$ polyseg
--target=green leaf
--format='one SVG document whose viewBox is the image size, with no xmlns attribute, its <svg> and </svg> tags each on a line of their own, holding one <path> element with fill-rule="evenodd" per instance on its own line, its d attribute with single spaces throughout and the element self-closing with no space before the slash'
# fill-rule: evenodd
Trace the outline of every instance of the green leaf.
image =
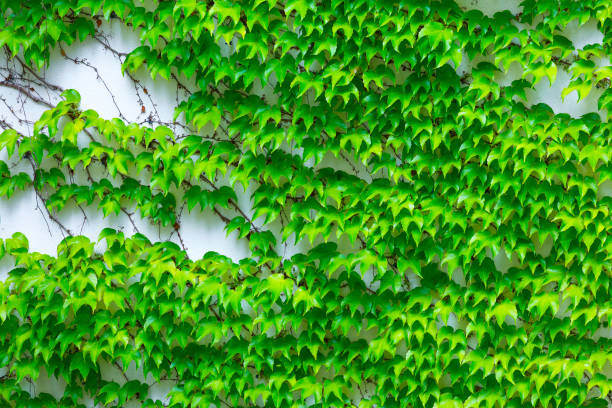
<svg viewBox="0 0 612 408">
<path fill-rule="evenodd" d="M 6 148 L 10 158 L 12 156 L 16 146 L 19 139 L 19 134 L 13 129 L 5 129 L 0 135 L 0 149 Z"/>
</svg>

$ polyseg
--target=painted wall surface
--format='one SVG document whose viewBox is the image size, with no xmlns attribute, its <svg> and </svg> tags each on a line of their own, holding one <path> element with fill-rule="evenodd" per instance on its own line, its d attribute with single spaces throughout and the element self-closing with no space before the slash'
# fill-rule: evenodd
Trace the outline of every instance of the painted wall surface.
<svg viewBox="0 0 612 408">
<path fill-rule="evenodd" d="M 181 126 L 172 126 L 174 109 L 179 101 L 185 99 L 185 92 L 173 82 L 162 79 L 152 80 L 143 67 L 134 80 L 121 73 L 121 56 L 116 55 L 99 42 L 90 39 L 56 51 L 48 68 L 38 74 L 46 81 L 59 87 L 76 89 L 82 96 L 82 109 L 94 109 L 104 118 L 119 117 L 126 121 L 147 124 L 150 119 L 160 122 L 167 122 L 179 135 L 188 132 Z M 11 200 L 0 200 L 0 237 L 5 238 L 19 231 L 28 237 L 31 250 L 55 255 L 57 245 L 65 237 L 59 227 L 51 221 L 34 192 L 18 192 Z M 237 261 L 249 255 L 247 241 L 237 240 L 237 232 L 226 236 L 224 225 L 214 214 L 188 213 L 185 207 L 180 220 L 180 235 L 190 258 L 199 258 L 208 251 L 216 251 Z M 122 230 L 129 236 L 138 230 L 153 240 L 170 240 L 180 244 L 180 239 L 172 227 L 159 229 L 135 214 L 130 216 L 123 214 L 105 218 L 93 208 L 74 208 L 61 212 L 57 217 L 69 230 L 95 240 L 103 228 L 108 227 Z M 577 93 L 572 93 L 562 100 L 561 91 L 570 83 L 569 73 L 559 70 L 554 84 L 543 78 L 534 91 L 528 91 L 529 104 L 546 103 L 557 113 L 566 113 L 575 117 L 591 112 L 598 112 L 597 101 L 601 91 L 595 90 L 585 99 L 577 103 Z M 32 134 L 32 124 L 46 108 L 24 97 L 12 89 L 0 86 L 0 119 L 6 121 L 25 134 Z M 128 52 L 140 45 L 137 33 L 132 32 L 120 23 L 112 21 L 101 26 L 111 47 L 120 52 Z M 563 33 L 578 47 L 601 42 L 602 35 L 593 21 L 583 26 L 569 25 Z M 458 0 L 459 5 L 468 8 L 478 8 L 490 16 L 504 8 L 516 13 L 520 10 L 517 0 Z M 43 376 L 34 384 L 24 383 L 23 387 L 33 393 L 47 392 L 59 397 L 63 394 L 64 381 Z M 103 367 L 103 372 L 107 377 L 121 383 L 127 379 L 142 378 L 142 373 L 130 366 L 125 376 L 116 366 Z M 517 262 L 517 258 L 502 252 L 491 255 L 502 272 Z M 520 77 L 521 67 L 512 65 L 508 72 L 498 78 L 503 85 Z M 173 386 L 172 380 L 154 386 L 152 397 L 162 399 Z M 329 166 L 349 171 L 353 170 L 344 162 L 328 156 L 320 166 Z M 280 244 L 279 252 L 288 257 L 308 247 L 308 243 L 301 243 L 299 248 Z M 6 55 L 0 55 L 0 80 L 5 78 L 14 63 L 7 60 Z M 250 216 L 249 194 L 238 194 L 240 207 Z M 466 57 L 458 69 L 460 73 L 468 72 L 472 66 L 482 60 L 468 61 Z M 46 91 L 39 94 L 42 98 L 54 103 L 60 100 L 59 94 Z M 0 280 L 5 280 L 11 266 L 6 260 L 0 263 Z M 612 195 L 612 183 L 606 181 L 600 190 L 601 195 Z M 19 163 L 12 170 L 31 172 L 26 163 Z M 612 336 L 612 330 L 599 330 L 596 336 Z M 359 164 L 354 164 L 357 170 L 368 178 L 368 174 Z M 0 159 L 7 161 L 6 150 L 0 153 Z M 550 250 L 551 243 L 545 243 L 541 250 Z M 155 382 L 152 377 L 145 379 L 151 384 Z M 461 281 L 461 275 L 456 273 L 456 280 Z M 225 50 L 230 53 L 230 48 L 225 43 Z M 84 175 L 74 174 L 76 180 Z M 85 403 L 94 406 L 92 400 Z"/>
</svg>

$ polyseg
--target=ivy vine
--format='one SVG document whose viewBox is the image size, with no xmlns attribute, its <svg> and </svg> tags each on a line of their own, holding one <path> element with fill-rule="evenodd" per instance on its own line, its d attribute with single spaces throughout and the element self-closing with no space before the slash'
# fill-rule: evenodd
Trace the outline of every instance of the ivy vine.
<svg viewBox="0 0 612 408">
<path fill-rule="evenodd" d="M 0 196 L 7 201 L 26 190 L 34 193 L 47 219 L 65 234 L 55 256 L 30 251 L 27 237 L 19 232 L 0 241 L 0 256 L 14 264 L 0 289 L 0 405 L 10 407 L 81 407 L 91 397 L 97 406 L 190 407 L 256 406 L 275 407 L 606 407 L 612 399 L 610 319 L 612 263 L 612 198 L 603 191 L 612 181 L 611 87 L 612 7 L 609 0 L 523 0 L 519 15 L 504 10 L 491 16 L 459 7 L 454 1 L 316 0 L 165 1 L 95 0 L 31 1 L 0 0 L 0 44 L 9 62 L 0 72 L 0 86 L 46 109 L 35 122 L 27 120 L 0 94 L 14 121 L 1 120 Z M 81 107 L 79 92 L 50 83 L 43 74 L 53 54 L 94 71 L 103 87 L 109 88 L 95 66 L 65 50 L 75 42 L 95 41 L 120 62 L 138 97 L 142 121 L 129 121 L 121 111 L 115 119 Z M 214 214 L 237 239 L 246 241 L 251 255 L 237 262 L 213 251 L 191 260 L 181 234 L 183 211 Z M 556 113 L 547 104 L 527 104 L 527 94 L 542 80 L 553 83 L 561 70 L 572 78 L 560 96 L 597 94 L 600 111 L 577 117 Z M 106 228 L 95 241 L 67 227 L 58 215 L 70 208 L 95 208 L 105 216 L 125 214 L 135 231 L 132 235 Z M 163 122 L 137 74 L 144 71 L 177 87 L 174 122 Z M 126 53 L 113 48 L 101 26 L 112 19 L 139 34 L 140 46 Z M 595 21 L 604 41 L 577 49 L 562 33 L 568 24 Z M 67 384 L 61 398 L 29 391 L 24 382 L 36 381 L 43 371 Z M 153 241 L 137 228 L 136 217 L 173 232 L 178 239 Z M 153 398 L 149 387 L 167 381 L 174 385 L 165 400 Z M 120 370 L 125 381 L 110 380 L 101 373 L 105 364 Z M 287 257 L 278 249 L 288 241 L 305 250 Z M 506 271 L 493 261 L 500 252 L 515 260 Z M 511 65 L 520 66 L 520 76 L 503 85 Z M 142 369 L 143 378 L 127 376 L 130 365 Z M 240 204 L 240 192 L 249 192 L 251 209 Z M 474 64 L 466 75 L 457 70 L 464 60 Z M 27 164 L 28 171 L 14 171 L 13 163 Z M 327 164 L 333 156 L 342 167 Z"/>
</svg>

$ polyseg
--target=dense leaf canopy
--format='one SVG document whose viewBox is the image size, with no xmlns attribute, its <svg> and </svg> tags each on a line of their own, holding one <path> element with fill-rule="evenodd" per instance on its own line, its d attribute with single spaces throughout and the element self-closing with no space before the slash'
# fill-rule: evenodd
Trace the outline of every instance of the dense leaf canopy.
<svg viewBox="0 0 612 408">
<path fill-rule="evenodd" d="M 23 233 L 3 238 L 0 253 L 14 265 L 0 289 L 0 405 L 11 407 L 73 407 L 90 397 L 100 406 L 140 405 L 177 407 L 242 406 L 291 407 L 606 407 L 610 390 L 611 339 L 600 334 L 611 326 L 612 198 L 601 190 L 612 182 L 611 86 L 612 8 L 609 0 L 524 0 L 517 16 L 506 10 L 491 16 L 444 1 L 335 0 L 151 1 L 113 0 L 1 1 L 0 44 L 36 83 L 62 95 L 59 103 L 48 104 L 10 77 L 0 84 L 47 106 L 28 134 L 1 122 L 0 146 L 9 160 L 0 163 L 0 194 L 5 200 L 29 190 L 44 202 L 48 217 L 66 233 L 54 256 L 31 251 Z M 94 39 L 120 58 L 126 77 L 142 72 L 185 88 L 189 96 L 177 101 L 174 124 L 136 123 L 82 109 L 78 90 L 54 88 L 39 74 L 53 55 L 74 42 Z M 180 233 L 180 211 L 211 213 L 225 224 L 230 238 L 248 242 L 250 257 L 237 261 L 212 251 L 192 260 L 181 245 L 105 228 L 95 242 L 62 225 L 57 215 L 77 206 L 94 208 L 106 215 L 128 214 Z M 597 93 L 600 111 L 578 117 L 555 113 L 547 104 L 528 104 L 528 96 L 539 81 L 553 82 L 562 70 L 572 79 L 561 95 Z M 112 49 L 100 34 L 105 19 L 120 22 L 140 36 L 140 46 L 124 54 Z M 577 49 L 562 32 L 569 23 L 580 25 L 595 21 L 604 41 Z M 45 393 L 31 395 L 23 381 L 36 381 L 43 372 L 67 382 L 61 401 Z M 111 365 L 123 371 L 133 364 L 146 376 L 118 382 L 104 376 L 100 367 Z M 166 400 L 151 398 L 150 385 L 168 381 L 174 385 Z M 299 245 L 296 255 L 283 257 L 282 242 Z M 14 172 L 8 161 L 28 163 L 32 172 Z M 500 254 L 512 259 L 507 269 L 494 261 Z M 251 208 L 241 208 L 239 195 L 248 192 Z M 467 60 L 472 68 L 463 74 L 458 67 Z M 518 76 L 509 79 L 510 67 L 518 67 Z M 104 169 L 101 176 L 88 172 L 93 167 Z"/>
</svg>

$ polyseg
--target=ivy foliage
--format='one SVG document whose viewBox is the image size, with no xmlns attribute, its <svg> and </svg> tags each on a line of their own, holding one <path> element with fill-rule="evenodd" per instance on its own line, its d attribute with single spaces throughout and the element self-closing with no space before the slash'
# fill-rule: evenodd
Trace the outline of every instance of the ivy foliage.
<svg viewBox="0 0 612 408">
<path fill-rule="evenodd" d="M 130 0 L 75 0 L 22 2 L 1 0 L 0 45 L 35 72 L 48 64 L 52 52 L 77 41 L 100 39 L 101 20 L 117 20 L 139 34 L 140 46 L 120 57 L 125 76 L 145 69 L 154 78 L 196 86 L 176 107 L 175 119 L 192 131 L 180 135 L 171 126 L 102 118 L 94 110 L 82 110 L 77 90 L 63 90 L 60 103 L 49 105 L 27 135 L 2 123 L 0 146 L 11 160 L 31 164 L 32 172 L 14 172 L 7 162 L 0 163 L 0 195 L 6 199 L 33 190 L 66 236 L 53 256 L 30 251 L 27 238 L 20 232 L 1 241 L 0 254 L 15 264 L 0 287 L 0 399 L 3 407 L 80 407 L 88 396 L 99 406 L 124 406 L 137 400 L 145 407 L 267 406 L 272 407 L 605 407 L 611 388 L 612 342 L 600 334 L 611 326 L 612 200 L 603 190 L 612 181 L 611 86 L 612 9 L 609 0 L 523 0 L 518 16 L 504 10 L 490 17 L 477 10 L 464 10 L 452 1 L 331 0 L 155 1 L 144 5 Z M 183 247 L 169 241 L 152 243 L 146 236 L 104 229 L 98 238 L 101 246 L 63 226 L 56 215 L 76 206 L 94 207 L 105 216 L 136 213 L 153 224 L 180 231 L 180 209 L 213 214 L 225 223 L 228 235 L 247 242 L 251 255 L 238 262 L 212 252 L 191 260 Z M 539 81 L 553 82 L 562 70 L 572 79 L 561 95 L 596 93 L 602 114 L 591 113 L 578 117 L 556 113 L 546 104 L 529 105 L 526 98 Z M 595 20 L 604 41 L 577 49 L 562 32 L 571 22 L 581 26 Z M 44 393 L 30 394 L 23 381 L 35 381 L 44 373 L 67 382 L 61 400 Z M 108 380 L 101 368 L 111 365 L 125 373 L 130 365 L 141 369 L 148 382 L 125 376 L 125 381 Z M 153 399 L 150 385 L 169 381 L 174 385 L 166 400 Z M 286 241 L 303 244 L 304 251 L 284 258 L 279 246 Z M 511 267 L 504 271 L 492 259 L 501 252 L 513 257 Z M 249 191 L 252 211 L 240 209 L 238 191 Z M 7 79 L 2 83 L 40 103 L 30 92 Z M 457 72 L 464 60 L 475 65 L 467 76 Z M 505 82 L 511 66 L 520 67 L 520 75 Z M 90 174 L 92 165 L 104 169 L 102 178 Z M 79 184 L 71 175 L 87 174 L 87 182 Z"/>
</svg>

